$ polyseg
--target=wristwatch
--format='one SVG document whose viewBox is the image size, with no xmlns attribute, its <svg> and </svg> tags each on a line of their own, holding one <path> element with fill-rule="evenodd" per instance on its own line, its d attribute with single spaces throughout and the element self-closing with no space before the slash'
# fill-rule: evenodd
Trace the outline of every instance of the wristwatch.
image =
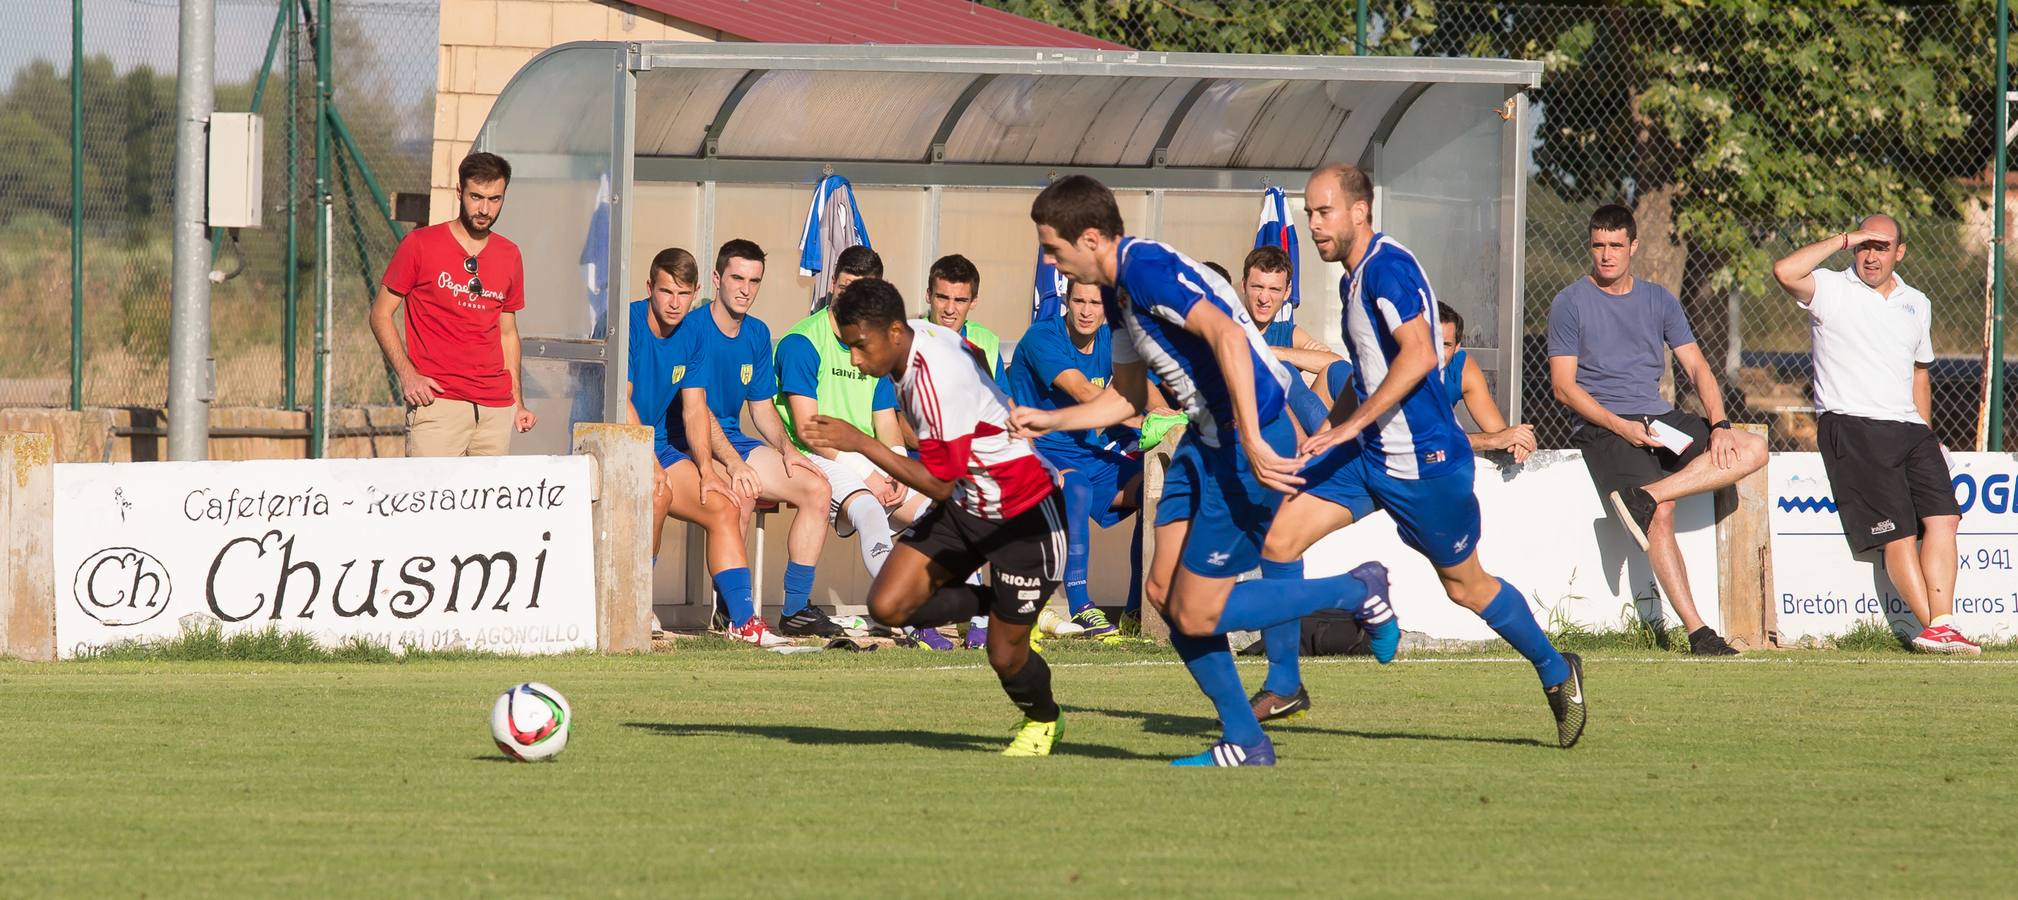
<svg viewBox="0 0 2018 900">
<path fill-rule="evenodd" d="M 1728 419 L 1723 419 L 1709 426 L 1713 429 L 1730 429 L 1733 427 L 1731 421 Z"/>
</svg>

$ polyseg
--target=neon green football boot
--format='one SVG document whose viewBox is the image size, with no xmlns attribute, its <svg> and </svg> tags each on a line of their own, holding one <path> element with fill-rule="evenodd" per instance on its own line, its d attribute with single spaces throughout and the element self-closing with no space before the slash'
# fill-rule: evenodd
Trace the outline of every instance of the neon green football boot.
<svg viewBox="0 0 2018 900">
<path fill-rule="evenodd" d="M 1038 722 L 1025 717 L 1016 728 L 1012 741 L 1002 754 L 1007 757 L 1038 757 L 1049 756 L 1062 733 L 1062 719 L 1050 722 Z"/>
</svg>

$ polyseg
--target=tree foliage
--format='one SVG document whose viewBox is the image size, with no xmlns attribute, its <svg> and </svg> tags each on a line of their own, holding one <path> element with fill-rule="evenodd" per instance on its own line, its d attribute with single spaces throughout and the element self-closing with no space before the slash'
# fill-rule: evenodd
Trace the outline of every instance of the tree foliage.
<svg viewBox="0 0 2018 900">
<path fill-rule="evenodd" d="M 1907 221 L 1955 218 L 1965 195 L 1957 180 L 1980 173 L 1991 155 L 1993 1 L 1934 2 L 1707 0 L 1513 2 L 1374 0 L 1370 42 L 1375 53 L 1512 57 L 1541 60 L 1546 68 L 1542 86 L 1531 93 L 1539 122 L 1533 153 L 1537 179 L 1570 200 L 1636 204 L 1643 231 L 1675 244 L 1673 278 L 1700 323 L 1735 283 L 1768 269 L 1766 244 L 1854 227 L 1858 215 L 1884 209 Z M 1190 0 L 990 0 L 995 6 L 1142 49 L 1220 52 L 1345 52 L 1353 43 L 1352 3 L 1270 4 Z M 1720 353 L 1713 333 L 1705 351 Z"/>
</svg>

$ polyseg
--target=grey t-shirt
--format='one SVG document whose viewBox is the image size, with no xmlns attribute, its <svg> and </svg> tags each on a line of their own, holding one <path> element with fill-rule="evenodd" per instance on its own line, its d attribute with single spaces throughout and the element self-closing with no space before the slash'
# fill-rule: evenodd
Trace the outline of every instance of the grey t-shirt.
<svg viewBox="0 0 2018 900">
<path fill-rule="evenodd" d="M 1696 342 L 1679 300 L 1665 287 L 1636 277 L 1630 291 L 1621 297 L 1605 293 L 1586 276 L 1563 289 L 1553 300 L 1549 313 L 1547 348 L 1549 357 L 1570 356 L 1577 358 L 1576 382 L 1607 410 L 1619 416 L 1648 416 L 1666 414 L 1673 406 L 1661 397 L 1658 384 L 1667 359 L 1664 350 Z"/>
</svg>

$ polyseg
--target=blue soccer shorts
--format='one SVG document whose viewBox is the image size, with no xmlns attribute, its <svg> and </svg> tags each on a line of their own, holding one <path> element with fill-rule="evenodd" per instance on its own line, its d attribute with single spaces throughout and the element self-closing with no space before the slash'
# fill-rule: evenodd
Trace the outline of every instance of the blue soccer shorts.
<svg viewBox="0 0 2018 900">
<path fill-rule="evenodd" d="M 1204 444 L 1194 431 L 1187 431 L 1172 457 L 1158 505 L 1155 526 L 1160 527 L 1182 520 L 1190 523 L 1180 562 L 1197 575 L 1218 578 L 1237 576 L 1259 565 L 1263 540 L 1284 495 L 1262 485 L 1252 474 L 1237 437 L 1230 437 L 1217 449 Z M 1263 436 L 1279 456 L 1293 457 L 1297 438 L 1289 414 L 1285 412 L 1263 427 Z"/>
<path fill-rule="evenodd" d="M 1469 453 L 1463 457 L 1465 464 L 1433 478 L 1404 479 L 1388 474 L 1378 455 L 1365 452 L 1358 440 L 1331 449 L 1306 466 L 1300 474 L 1305 480 L 1304 492 L 1347 508 L 1357 521 L 1383 508 L 1389 513 L 1403 542 L 1440 568 L 1460 564 L 1475 551 L 1481 532 L 1480 512 L 1474 489 L 1474 470 Z"/>
</svg>

